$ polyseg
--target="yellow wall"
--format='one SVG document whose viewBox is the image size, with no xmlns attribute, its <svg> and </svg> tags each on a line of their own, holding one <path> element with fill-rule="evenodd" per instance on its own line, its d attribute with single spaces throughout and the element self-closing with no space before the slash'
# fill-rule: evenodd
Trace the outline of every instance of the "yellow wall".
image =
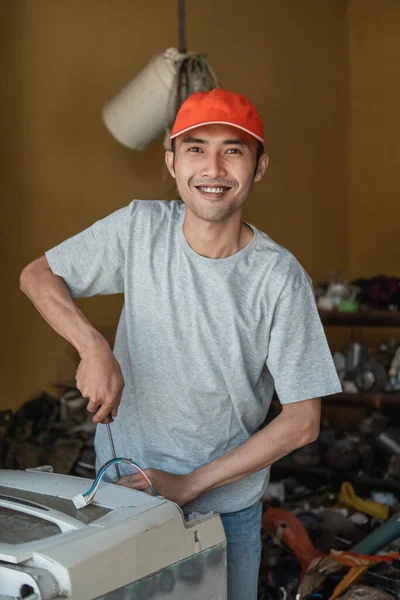
<svg viewBox="0 0 400 600">
<path fill-rule="evenodd" d="M 350 278 L 369 277 L 382 273 L 389 275 L 400 276 L 400 114 L 400 85 L 399 72 L 400 42 L 399 26 L 400 22 L 400 3 L 396 0 L 350 0 L 348 5 L 349 49 L 349 187 L 348 228 L 348 273 Z M 392 337 L 399 338 L 399 329 L 374 329 L 358 331 L 358 338 L 375 348 L 380 340 Z"/>
<path fill-rule="evenodd" d="M 349 4 L 349 56 L 350 78 L 349 159 L 349 277 L 370 276 L 380 273 L 400 276 L 400 83 L 399 72 L 400 50 L 400 3 L 396 0 L 352 0 Z"/>
<path fill-rule="evenodd" d="M 142 153 L 129 151 L 114 141 L 101 122 L 101 106 L 159 50 L 177 44 L 176 1 L 88 0 L 3 0 L 0 4 L 0 23 L 3 43 L 1 112 L 2 149 L 1 172 L 2 188 L 0 234 L 2 269 L 2 344 L 0 408 L 16 408 L 34 393 L 59 380 L 73 380 L 76 357 L 68 345 L 45 323 L 18 289 L 19 273 L 25 264 L 62 240 L 135 198 L 160 198 L 163 153 L 160 141 Z M 224 87 L 248 95 L 258 107 L 264 120 L 271 165 L 267 178 L 255 187 L 244 216 L 295 253 L 315 280 L 321 278 L 331 267 L 347 268 L 347 126 L 348 94 L 346 0 L 201 0 L 187 0 L 187 32 L 189 50 L 206 51 Z M 99 330 L 110 328 L 116 323 L 122 299 L 106 297 L 80 301 L 80 305 Z"/>
</svg>

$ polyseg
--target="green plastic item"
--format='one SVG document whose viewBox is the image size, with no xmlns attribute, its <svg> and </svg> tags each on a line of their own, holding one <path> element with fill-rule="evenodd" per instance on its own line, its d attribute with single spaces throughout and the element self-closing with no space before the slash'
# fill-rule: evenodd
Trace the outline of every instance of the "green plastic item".
<svg viewBox="0 0 400 600">
<path fill-rule="evenodd" d="M 358 311 L 359 307 L 359 303 L 357 301 L 345 300 L 341 300 L 337 306 L 337 310 L 340 312 L 349 312 L 353 313 Z"/>
</svg>

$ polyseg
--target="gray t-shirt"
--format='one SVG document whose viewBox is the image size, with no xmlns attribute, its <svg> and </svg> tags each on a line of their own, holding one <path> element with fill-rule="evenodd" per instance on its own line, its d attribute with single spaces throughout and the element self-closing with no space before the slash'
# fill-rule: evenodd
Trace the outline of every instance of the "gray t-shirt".
<svg viewBox="0 0 400 600">
<path fill-rule="evenodd" d="M 281 403 L 290 403 L 340 392 L 341 388 L 317 311 L 310 278 L 291 253 L 251 225 L 255 236 L 245 248 L 227 258 L 211 259 L 197 254 L 186 241 L 182 229 L 186 206 L 180 201 L 135 201 L 47 252 L 46 256 L 53 273 L 63 278 L 74 297 L 87 297 L 100 294 L 124 293 L 124 303 L 117 331 L 114 353 L 121 366 L 125 385 L 118 416 L 112 427 L 117 456 L 130 457 L 143 468 L 156 468 L 179 474 L 189 473 L 243 443 L 260 428 L 267 414 L 275 388 Z M 228 512 L 241 510 L 255 503 L 262 495 L 269 477 L 269 467 L 256 474 L 206 493 L 187 506 L 185 510 Z M 112 457 L 105 425 L 98 425 L 95 440 L 98 467 Z M 122 475 L 134 472 L 129 466 L 120 465 Z M 116 476 L 113 468 L 106 471 L 110 478 Z"/>
</svg>

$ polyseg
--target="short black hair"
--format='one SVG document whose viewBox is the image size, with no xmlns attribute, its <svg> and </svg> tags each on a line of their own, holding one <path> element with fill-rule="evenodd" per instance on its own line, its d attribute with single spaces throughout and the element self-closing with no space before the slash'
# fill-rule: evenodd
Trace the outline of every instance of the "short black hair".
<svg viewBox="0 0 400 600">
<path fill-rule="evenodd" d="M 256 168 L 255 172 L 257 172 L 257 171 L 259 160 L 264 153 L 264 147 L 262 143 L 258 140 L 255 140 L 257 141 L 256 156 Z"/>
<path fill-rule="evenodd" d="M 254 174 L 254 176 L 257 172 L 259 161 L 264 152 L 264 147 L 262 143 L 258 140 L 256 140 L 257 144 L 256 151 L 256 165 Z M 174 161 L 173 165 L 175 168 L 175 156 L 176 142 L 176 138 L 174 138 L 171 143 L 171 151 L 173 152 L 174 156 Z"/>
</svg>

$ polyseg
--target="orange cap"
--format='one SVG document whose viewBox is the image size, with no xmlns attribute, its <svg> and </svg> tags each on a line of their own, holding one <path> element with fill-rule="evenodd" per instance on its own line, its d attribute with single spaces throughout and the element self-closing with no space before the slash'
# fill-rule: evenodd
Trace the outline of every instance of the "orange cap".
<svg viewBox="0 0 400 600">
<path fill-rule="evenodd" d="M 245 96 L 238 94 L 220 88 L 216 88 L 207 92 L 198 92 L 189 96 L 179 109 L 170 137 L 171 141 L 178 136 L 190 130 L 203 125 L 214 124 L 224 124 L 233 126 L 246 132 L 255 138 L 264 145 L 264 127 L 261 118 L 256 109 Z"/>
</svg>

